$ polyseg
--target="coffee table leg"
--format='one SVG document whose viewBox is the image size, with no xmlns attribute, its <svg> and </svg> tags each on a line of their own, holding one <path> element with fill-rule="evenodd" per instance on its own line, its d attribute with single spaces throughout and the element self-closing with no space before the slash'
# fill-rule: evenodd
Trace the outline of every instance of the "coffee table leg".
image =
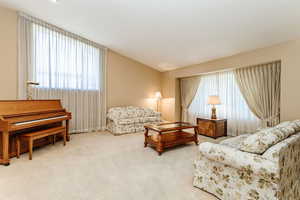
<svg viewBox="0 0 300 200">
<path fill-rule="evenodd" d="M 194 134 L 195 140 L 195 144 L 198 145 L 198 128 L 194 128 Z"/>
<path fill-rule="evenodd" d="M 156 148 L 157 151 L 159 156 L 162 154 L 163 150 L 162 138 L 162 134 L 160 132 L 158 135 L 158 144 Z"/>
<path fill-rule="evenodd" d="M 148 132 L 148 128 L 145 128 L 145 134 L 144 132 L 145 137 L 144 146 L 146 149 L 147 145 Z"/>
</svg>

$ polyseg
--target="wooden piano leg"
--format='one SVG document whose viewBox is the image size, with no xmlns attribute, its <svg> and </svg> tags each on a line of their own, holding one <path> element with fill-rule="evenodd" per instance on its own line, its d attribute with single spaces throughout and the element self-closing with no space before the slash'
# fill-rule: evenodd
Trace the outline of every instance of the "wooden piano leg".
<svg viewBox="0 0 300 200">
<path fill-rule="evenodd" d="M 20 139 L 17 135 L 16 140 L 16 150 L 17 152 L 16 155 L 18 159 L 20 156 Z"/>
<path fill-rule="evenodd" d="M 56 135 L 53 135 L 53 146 L 55 144 L 56 140 Z"/>
<path fill-rule="evenodd" d="M 33 141 L 31 137 L 28 142 L 29 142 L 29 146 L 28 144 L 29 150 L 29 160 L 32 160 L 33 146 Z"/>
<path fill-rule="evenodd" d="M 10 164 L 9 155 L 9 132 L 6 130 L 5 129 L 2 133 L 2 154 L 3 152 L 2 164 L 5 164 L 3 165 L 8 166 Z"/>
<path fill-rule="evenodd" d="M 63 144 L 65 147 L 67 138 L 67 133 L 65 129 L 63 133 L 62 132 L 63 136 Z"/>
<path fill-rule="evenodd" d="M 70 141 L 69 128 L 69 120 L 66 120 L 66 137 L 67 141 Z"/>
</svg>

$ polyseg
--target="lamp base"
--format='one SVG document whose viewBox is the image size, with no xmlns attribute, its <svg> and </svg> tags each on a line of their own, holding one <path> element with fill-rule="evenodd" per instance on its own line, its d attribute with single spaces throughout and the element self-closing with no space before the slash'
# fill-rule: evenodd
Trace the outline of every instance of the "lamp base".
<svg viewBox="0 0 300 200">
<path fill-rule="evenodd" d="M 217 119 L 216 110 L 215 106 L 214 108 L 213 106 L 211 114 L 211 119 Z"/>
<path fill-rule="evenodd" d="M 159 112 L 160 108 L 160 100 L 158 99 L 156 103 L 156 111 Z"/>
</svg>

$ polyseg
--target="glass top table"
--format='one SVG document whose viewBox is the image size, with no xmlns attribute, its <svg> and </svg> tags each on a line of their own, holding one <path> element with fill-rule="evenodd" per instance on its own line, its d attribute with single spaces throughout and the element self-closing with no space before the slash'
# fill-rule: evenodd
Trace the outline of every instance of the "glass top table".
<svg viewBox="0 0 300 200">
<path fill-rule="evenodd" d="M 166 147 L 167 148 L 168 148 L 184 144 L 191 142 L 195 142 L 196 145 L 198 145 L 198 126 L 187 122 L 174 122 L 170 123 L 164 123 L 156 125 L 145 125 L 145 132 L 144 137 L 145 135 L 144 147 L 148 147 L 148 144 L 154 147 L 160 156 Z M 194 133 L 192 133 L 184 131 L 184 129 L 194 129 Z M 149 130 L 153 131 L 158 133 L 159 134 L 149 135 Z"/>
<path fill-rule="evenodd" d="M 151 130 L 159 132 L 171 131 L 193 128 L 197 127 L 197 126 L 187 122 L 173 122 L 171 123 L 164 123 L 156 125 L 146 125 L 145 128 L 151 129 Z"/>
</svg>

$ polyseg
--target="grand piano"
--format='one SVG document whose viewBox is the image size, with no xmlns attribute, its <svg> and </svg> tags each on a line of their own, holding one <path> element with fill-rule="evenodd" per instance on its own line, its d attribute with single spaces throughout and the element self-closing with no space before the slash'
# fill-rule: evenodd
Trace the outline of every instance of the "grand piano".
<svg viewBox="0 0 300 200">
<path fill-rule="evenodd" d="M 67 130 L 67 141 L 69 141 L 69 121 L 71 118 L 71 113 L 66 111 L 62 106 L 60 100 L 10 100 L 8 101 L 0 101 L 0 164 L 6 165 L 10 165 L 10 158 L 16 156 L 16 136 L 20 134 L 38 131 L 59 126 L 65 125 Z M 38 147 L 52 143 L 48 138 L 43 138 L 35 142 L 34 147 Z M 29 151 L 26 144 L 21 144 L 21 153 Z"/>
</svg>

